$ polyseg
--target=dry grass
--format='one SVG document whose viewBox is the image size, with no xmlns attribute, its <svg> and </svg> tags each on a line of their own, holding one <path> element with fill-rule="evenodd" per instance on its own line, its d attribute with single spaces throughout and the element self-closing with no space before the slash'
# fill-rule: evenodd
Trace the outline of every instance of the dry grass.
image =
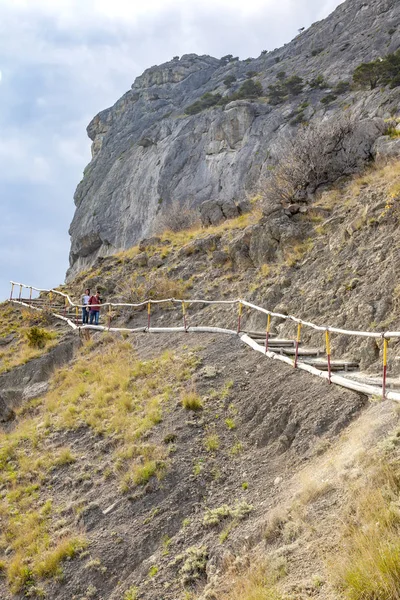
<svg viewBox="0 0 400 600">
<path fill-rule="evenodd" d="M 333 580 L 348 600 L 399 600 L 400 596 L 400 512 L 398 501 L 400 490 L 400 473 L 398 457 L 392 460 L 378 460 L 372 467 L 373 471 L 366 481 L 364 480 L 359 488 L 353 490 L 352 499 L 342 533 L 341 552 L 329 560 L 328 565 Z"/>
<path fill-rule="evenodd" d="M 304 259 L 305 255 L 313 249 L 313 239 L 308 239 L 304 241 L 287 248 L 284 250 L 285 264 L 289 267 L 293 267 L 297 265 L 300 261 Z"/>
<path fill-rule="evenodd" d="M 40 356 L 47 352 L 57 344 L 57 334 L 48 327 L 49 322 L 47 313 L 39 313 L 29 310 L 21 310 L 13 305 L 8 303 L 0 304 L 0 337 L 5 337 L 9 335 L 15 336 L 9 344 L 0 347 L 0 373 L 8 371 L 15 367 L 26 363 L 31 360 Z M 36 327 L 40 324 L 42 327 Z M 35 335 L 39 332 L 39 336 Z"/>
<path fill-rule="evenodd" d="M 50 391 L 44 398 L 31 402 L 31 408 L 25 407 L 13 431 L 2 435 L 0 442 L 0 487 L 3 491 L 0 501 L 0 552 L 10 547 L 10 552 L 3 559 L 3 569 L 11 589 L 16 592 L 27 589 L 42 578 L 60 574 L 62 561 L 75 555 L 86 544 L 72 520 L 67 526 L 68 535 L 59 538 L 54 523 L 59 508 L 46 498 L 43 483 L 56 468 L 68 473 L 76 459 L 68 446 L 53 448 L 50 440 L 60 431 L 90 429 L 94 435 L 112 436 L 115 441 L 113 476 L 121 481 L 121 491 L 128 491 L 131 487 L 144 485 L 153 477 L 163 478 L 168 466 L 165 447 L 149 444 L 146 440 L 146 433 L 163 419 L 163 408 L 175 393 L 179 393 L 190 377 L 196 364 L 195 355 L 180 357 L 168 352 L 152 360 L 141 361 L 136 358 L 134 350 L 128 342 L 119 341 L 106 334 L 97 342 L 96 349 L 91 342 L 83 347 L 74 363 L 58 371 L 53 377 Z"/>
<path fill-rule="evenodd" d="M 239 572 L 229 571 L 229 590 L 221 593 L 218 597 L 221 600 L 281 600 L 282 596 L 277 590 L 275 585 L 281 578 L 285 576 L 285 567 L 283 563 L 275 566 L 264 564 L 254 563 L 244 571 Z"/>
<path fill-rule="evenodd" d="M 121 283 L 117 291 L 119 295 L 125 302 L 132 303 L 141 302 L 148 299 L 156 300 L 173 298 L 180 299 L 184 298 L 190 282 L 185 282 L 181 280 L 171 279 L 167 274 L 158 272 L 150 272 L 146 274 L 145 279 L 137 273 L 134 273 Z"/>
<path fill-rule="evenodd" d="M 182 392 L 181 398 L 182 406 L 187 410 L 195 411 L 199 411 L 203 409 L 203 404 L 201 398 L 195 390 L 191 390 Z"/>
</svg>

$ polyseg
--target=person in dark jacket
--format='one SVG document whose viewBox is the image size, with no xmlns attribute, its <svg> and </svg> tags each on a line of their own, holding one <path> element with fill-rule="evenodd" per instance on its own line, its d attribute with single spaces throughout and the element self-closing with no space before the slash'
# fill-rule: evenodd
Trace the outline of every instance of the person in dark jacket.
<svg viewBox="0 0 400 600">
<path fill-rule="evenodd" d="M 89 300 L 90 316 L 90 324 L 93 324 L 93 320 L 95 325 L 98 325 L 99 323 L 100 304 L 101 304 L 100 292 L 97 290 L 95 295 L 91 296 Z"/>
</svg>

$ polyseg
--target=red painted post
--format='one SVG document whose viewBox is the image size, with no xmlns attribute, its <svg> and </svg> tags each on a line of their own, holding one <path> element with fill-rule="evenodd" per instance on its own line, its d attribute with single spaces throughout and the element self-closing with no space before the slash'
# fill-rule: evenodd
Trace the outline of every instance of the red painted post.
<svg viewBox="0 0 400 600">
<path fill-rule="evenodd" d="M 299 322 L 297 330 L 296 346 L 295 349 L 295 353 L 294 368 L 297 368 L 298 360 L 298 356 L 299 346 L 301 335 L 301 325 Z"/>
<path fill-rule="evenodd" d="M 109 304 L 108 317 L 108 330 L 110 330 L 112 316 L 111 311 L 111 304 Z"/>
<path fill-rule="evenodd" d="M 241 302 L 239 302 L 238 315 L 238 322 L 237 333 L 239 334 L 241 330 L 241 322 L 242 312 L 243 306 Z"/>
<path fill-rule="evenodd" d="M 325 335 L 325 341 L 327 358 L 328 368 L 328 381 L 330 385 L 331 383 L 331 352 L 330 343 L 329 330 L 326 330 Z"/>
<path fill-rule="evenodd" d="M 389 340 L 386 338 L 384 338 L 383 343 L 383 372 L 382 393 L 382 398 L 384 399 L 386 398 L 386 394 L 387 372 L 387 364 L 388 346 Z"/>
<path fill-rule="evenodd" d="M 265 346 L 265 353 L 269 352 L 268 351 L 269 341 L 270 330 L 271 320 L 271 316 L 272 315 L 268 314 L 267 319 L 266 335 Z"/>
</svg>

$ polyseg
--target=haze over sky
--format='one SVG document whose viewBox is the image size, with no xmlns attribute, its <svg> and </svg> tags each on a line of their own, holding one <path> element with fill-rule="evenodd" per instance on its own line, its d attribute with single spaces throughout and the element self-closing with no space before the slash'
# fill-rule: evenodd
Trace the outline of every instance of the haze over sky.
<svg viewBox="0 0 400 600">
<path fill-rule="evenodd" d="M 114 103 L 146 68 L 186 53 L 209 54 L 216 57 L 232 54 L 242 59 L 259 56 L 263 49 L 271 50 L 291 40 L 300 28 L 326 17 L 342 0 L 187 0 L 27 0 L 0 0 L 0 301 L 8 295 L 10 279 L 43 287 L 55 286 L 63 281 L 68 264 L 69 240 L 68 229 L 74 210 L 73 193 L 90 158 L 90 144 L 85 129 L 94 114 Z"/>
</svg>

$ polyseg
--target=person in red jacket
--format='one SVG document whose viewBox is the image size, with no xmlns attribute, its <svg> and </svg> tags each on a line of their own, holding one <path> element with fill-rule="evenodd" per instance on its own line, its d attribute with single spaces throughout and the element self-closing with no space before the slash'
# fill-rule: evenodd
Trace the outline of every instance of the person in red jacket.
<svg viewBox="0 0 400 600">
<path fill-rule="evenodd" d="M 101 300 L 100 296 L 100 292 L 97 290 L 95 295 L 91 296 L 88 303 L 90 311 L 90 324 L 92 325 L 94 320 L 94 324 L 97 325 L 99 324 L 99 317 Z"/>
</svg>

